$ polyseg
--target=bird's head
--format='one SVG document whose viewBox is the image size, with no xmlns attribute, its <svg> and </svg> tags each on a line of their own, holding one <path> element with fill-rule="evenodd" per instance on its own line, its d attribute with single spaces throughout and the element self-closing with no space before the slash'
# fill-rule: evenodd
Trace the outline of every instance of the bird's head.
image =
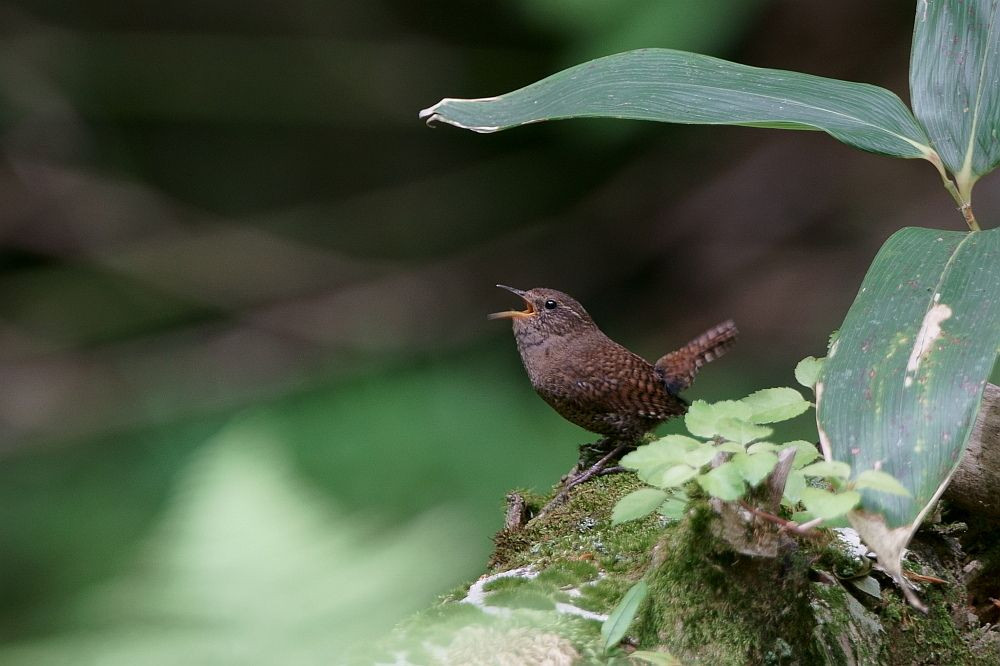
<svg viewBox="0 0 1000 666">
<path fill-rule="evenodd" d="M 509 291 L 522 298 L 526 305 L 526 310 L 511 310 L 490 314 L 488 319 L 512 319 L 515 335 L 532 334 L 547 336 L 556 336 L 588 331 L 597 327 L 582 305 L 567 294 L 549 288 L 535 288 L 525 291 L 504 285 L 496 285 L 501 288 Z"/>
</svg>

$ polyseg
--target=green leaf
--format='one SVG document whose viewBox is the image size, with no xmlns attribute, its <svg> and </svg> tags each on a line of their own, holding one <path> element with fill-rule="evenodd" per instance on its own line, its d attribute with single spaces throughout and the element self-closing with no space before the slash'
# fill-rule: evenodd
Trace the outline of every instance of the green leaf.
<svg viewBox="0 0 1000 666">
<path fill-rule="evenodd" d="M 698 447 L 704 446 L 704 442 L 698 440 L 684 435 L 676 434 L 669 434 L 653 442 L 661 445 L 675 447 L 685 451 L 689 451 Z"/>
<path fill-rule="evenodd" d="M 797 365 L 794 372 L 796 380 L 802 385 L 808 388 L 813 388 L 819 379 L 825 359 L 810 356 L 801 360 Z"/>
<path fill-rule="evenodd" d="M 625 635 L 639 608 L 648 593 L 648 585 L 644 580 L 640 580 L 627 591 L 622 599 L 602 625 L 601 633 L 603 648 L 605 653 L 617 645 Z"/>
<path fill-rule="evenodd" d="M 860 591 L 876 599 L 881 599 L 881 587 L 877 580 L 871 576 L 866 576 L 862 578 L 849 580 L 851 584 Z"/>
<path fill-rule="evenodd" d="M 501 96 L 478 99 L 445 99 L 419 114 L 429 122 L 438 121 L 481 132 L 490 132 L 539 121 L 580 117 L 608 117 L 694 124 L 719 124 L 821 130 L 848 144 L 868 151 L 906 158 L 927 157 L 932 154 L 927 137 L 901 100 L 893 93 L 877 86 L 829 79 L 795 72 L 751 67 L 706 56 L 667 49 L 642 49 L 605 57 L 572 67 L 524 88 Z"/>
<path fill-rule="evenodd" d="M 869 470 L 859 474 L 855 482 L 855 488 L 859 489 L 868 488 L 892 494 L 904 496 L 911 496 L 910 491 L 906 488 L 897 480 L 889 474 L 875 470 Z"/>
<path fill-rule="evenodd" d="M 832 459 L 849 461 L 856 470 L 880 470 L 896 478 L 912 496 L 894 495 L 863 488 L 861 508 L 872 514 L 882 514 L 888 530 L 905 527 L 908 532 L 896 539 L 905 546 L 925 509 L 950 477 L 962 455 L 979 407 L 983 390 L 1000 347 L 1000 228 L 977 232 L 954 232 L 908 227 L 894 234 L 878 253 L 828 355 L 821 382 L 816 386 L 818 427 L 825 452 Z M 868 539 L 868 545 L 878 553 L 880 548 Z"/>
<path fill-rule="evenodd" d="M 679 464 L 664 469 L 664 470 L 651 474 L 646 482 L 660 488 L 668 488 L 681 486 L 688 481 L 695 477 L 698 473 L 698 469 L 686 464 Z"/>
<path fill-rule="evenodd" d="M 724 441 L 715 446 L 716 451 L 735 453 L 741 453 L 746 451 L 746 445 L 735 442 L 728 441 Z"/>
<path fill-rule="evenodd" d="M 645 517 L 654 511 L 668 498 L 668 494 L 664 491 L 652 488 L 644 488 L 635 491 L 621 498 L 615 506 L 612 512 L 612 524 L 617 525 L 629 521 Z"/>
<path fill-rule="evenodd" d="M 757 439 L 767 437 L 773 434 L 773 430 L 768 427 L 754 424 L 740 419 L 732 418 L 723 418 L 718 421 L 716 425 L 720 436 L 744 445 Z"/>
<path fill-rule="evenodd" d="M 686 453 L 683 459 L 685 463 L 695 468 L 699 468 L 708 463 L 719 453 L 718 448 L 711 445 L 705 444 Z"/>
<path fill-rule="evenodd" d="M 801 493 L 807 486 L 804 474 L 799 471 L 792 471 L 787 478 L 785 487 L 783 491 L 783 498 L 793 505 L 799 502 L 801 498 Z"/>
<path fill-rule="evenodd" d="M 685 425 L 692 434 L 703 437 L 713 437 L 721 435 L 720 422 L 724 419 L 738 420 L 744 422 L 749 421 L 751 410 L 749 406 L 739 401 L 722 401 L 715 403 L 708 403 L 703 400 L 696 400 L 691 405 L 685 415 Z"/>
<path fill-rule="evenodd" d="M 739 471 L 731 462 L 727 462 L 698 477 L 697 481 L 702 488 L 712 496 L 727 501 L 734 501 L 743 495 L 745 488 L 743 479 Z"/>
<path fill-rule="evenodd" d="M 755 442 L 746 448 L 746 452 L 751 454 L 764 451 L 775 452 L 787 447 L 770 442 L 762 441 L 760 442 Z"/>
<path fill-rule="evenodd" d="M 676 493 L 659 506 L 656 512 L 665 517 L 674 520 L 681 520 L 683 517 L 688 505 L 688 499 L 686 494 L 682 493 Z"/>
<path fill-rule="evenodd" d="M 629 656 L 630 659 L 639 659 L 655 666 L 682 666 L 682 662 L 672 655 L 664 652 L 655 652 L 639 650 L 632 652 Z"/>
<path fill-rule="evenodd" d="M 823 527 L 828 528 L 833 528 L 842 527 L 847 528 L 851 527 L 851 523 L 848 521 L 847 516 L 840 516 L 823 521 Z M 801 525 L 812 521 L 817 517 L 808 511 L 799 511 L 792 513 L 791 520 Z"/>
<path fill-rule="evenodd" d="M 851 473 L 851 467 L 847 463 L 836 461 L 820 461 L 804 467 L 800 470 L 806 475 L 816 477 L 848 479 Z"/>
<path fill-rule="evenodd" d="M 800 493 L 800 499 L 810 513 L 824 520 L 830 520 L 845 515 L 861 501 L 861 494 L 853 490 L 835 494 L 818 488 L 806 487 Z"/>
<path fill-rule="evenodd" d="M 703 443 L 691 438 L 680 435 L 669 435 L 649 444 L 641 446 L 621 459 L 621 463 L 625 468 L 639 472 L 656 470 L 665 466 L 672 465 L 682 462 L 686 453 L 695 448 L 703 446 Z"/>
<path fill-rule="evenodd" d="M 790 419 L 803 413 L 810 407 L 811 403 L 805 400 L 799 392 L 794 389 L 786 387 L 761 389 L 740 401 L 751 407 L 750 422 L 756 424 L 773 423 Z"/>
<path fill-rule="evenodd" d="M 960 191 L 966 200 L 970 200 L 971 189 L 976 179 L 994 168 L 1000 160 L 1000 141 L 995 133 L 1000 121 L 1000 24 L 1000 4 L 995 0 L 921 0 L 917 6 L 911 55 L 910 84 L 913 108 L 945 166 L 954 174 Z"/>
<path fill-rule="evenodd" d="M 762 480 L 773 470 L 778 461 L 777 457 L 774 453 L 765 451 L 756 453 L 751 455 L 740 453 L 734 455 L 731 461 L 738 471 L 743 479 L 752 486 L 756 486 Z"/>
<path fill-rule="evenodd" d="M 797 449 L 793 463 L 793 469 L 800 469 L 822 456 L 813 443 L 801 440 L 797 440 L 781 445 L 780 449 L 784 449 L 793 446 Z"/>
</svg>

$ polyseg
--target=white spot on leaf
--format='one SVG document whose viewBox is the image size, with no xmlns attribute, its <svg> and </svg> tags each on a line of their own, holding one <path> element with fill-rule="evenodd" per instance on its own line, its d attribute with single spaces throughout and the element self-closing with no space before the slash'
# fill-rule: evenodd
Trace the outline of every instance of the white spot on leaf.
<svg viewBox="0 0 1000 666">
<path fill-rule="evenodd" d="M 917 371 L 921 362 L 932 350 L 933 345 L 941 335 L 941 323 L 952 316 L 952 309 L 947 305 L 939 303 L 929 309 L 925 316 L 919 332 L 916 337 L 906 368 L 907 374 L 911 375 Z M 904 385 L 909 386 L 912 381 L 911 376 L 904 379 Z M 910 379 L 910 383 L 906 383 L 906 379 Z"/>
</svg>

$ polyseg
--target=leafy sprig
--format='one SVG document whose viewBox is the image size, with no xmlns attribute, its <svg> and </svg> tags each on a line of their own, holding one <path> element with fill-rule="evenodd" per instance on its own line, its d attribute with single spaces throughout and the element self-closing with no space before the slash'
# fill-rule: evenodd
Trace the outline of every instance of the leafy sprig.
<svg viewBox="0 0 1000 666">
<path fill-rule="evenodd" d="M 690 502 L 685 488 L 694 483 L 710 496 L 726 501 L 736 501 L 746 496 L 750 489 L 758 486 L 775 470 L 781 451 L 794 450 L 794 458 L 783 490 L 782 504 L 793 511 L 801 505 L 805 510 L 794 514 L 800 521 L 833 523 L 840 520 L 862 500 L 860 490 L 867 489 L 893 494 L 908 495 L 907 489 L 891 475 L 877 470 L 866 470 L 853 477 L 851 465 L 841 461 L 824 460 L 814 444 L 801 440 L 775 442 L 773 425 L 794 418 L 815 407 L 797 390 L 788 386 L 760 390 L 740 400 L 728 400 L 712 403 L 701 400 L 693 402 L 683 420 L 690 435 L 672 434 L 640 447 L 622 458 L 621 464 L 650 486 L 625 495 L 614 508 L 611 519 L 616 524 L 645 517 L 654 512 L 671 519 L 680 519 Z M 796 378 L 803 386 L 812 387 L 818 380 L 824 360 L 808 357 L 799 363 L 795 371 Z"/>
</svg>

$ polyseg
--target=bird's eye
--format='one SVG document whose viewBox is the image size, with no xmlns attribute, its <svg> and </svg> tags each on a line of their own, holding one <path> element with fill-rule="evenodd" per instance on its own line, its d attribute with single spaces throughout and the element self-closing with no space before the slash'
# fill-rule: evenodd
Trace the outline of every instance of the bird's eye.
<svg viewBox="0 0 1000 666">
<path fill-rule="evenodd" d="M 556 308 L 558 303 L 554 300 L 550 299 L 545 301 L 544 306 L 547 309 L 551 310 Z"/>
</svg>

